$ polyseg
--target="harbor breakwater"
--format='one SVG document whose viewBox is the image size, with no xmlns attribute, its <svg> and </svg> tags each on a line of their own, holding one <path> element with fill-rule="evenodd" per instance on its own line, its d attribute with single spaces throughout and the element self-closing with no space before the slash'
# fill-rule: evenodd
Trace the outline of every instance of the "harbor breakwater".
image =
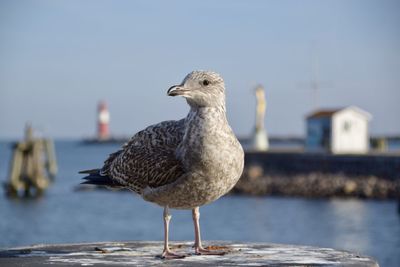
<svg viewBox="0 0 400 267">
<path fill-rule="evenodd" d="M 325 153 L 279 152 L 249 152 L 245 156 L 245 170 L 233 192 L 254 195 L 276 195 L 310 197 L 352 197 L 382 199 L 400 199 L 400 155 L 336 155 Z"/>
</svg>

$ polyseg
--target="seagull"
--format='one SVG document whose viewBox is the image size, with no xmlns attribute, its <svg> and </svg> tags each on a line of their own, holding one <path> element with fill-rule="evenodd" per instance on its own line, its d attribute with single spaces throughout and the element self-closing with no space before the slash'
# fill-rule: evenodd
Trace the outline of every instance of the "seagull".
<svg viewBox="0 0 400 267">
<path fill-rule="evenodd" d="M 201 241 L 199 220 L 200 216 L 199 207 L 217 200 L 232 189 L 241 176 L 244 164 L 244 153 L 242 147 L 228 123 L 225 104 L 225 86 L 222 77 L 217 73 L 210 71 L 193 71 L 184 78 L 181 84 L 170 87 L 167 92 L 167 96 L 181 96 L 185 98 L 190 108 L 188 115 L 180 120 L 165 121 L 152 125 L 137 133 L 118 151 L 109 155 L 101 169 L 93 169 L 80 172 L 87 174 L 84 184 L 91 184 L 117 188 L 126 188 L 139 194 L 145 200 L 159 205 L 164 208 L 163 216 L 164 222 L 164 248 L 160 258 L 172 259 L 186 256 L 175 253 L 169 248 L 169 223 L 171 219 L 169 209 L 183 209 L 192 210 L 195 234 L 194 249 L 196 255 L 223 255 L 225 251 L 218 251 L 204 248 Z"/>
</svg>

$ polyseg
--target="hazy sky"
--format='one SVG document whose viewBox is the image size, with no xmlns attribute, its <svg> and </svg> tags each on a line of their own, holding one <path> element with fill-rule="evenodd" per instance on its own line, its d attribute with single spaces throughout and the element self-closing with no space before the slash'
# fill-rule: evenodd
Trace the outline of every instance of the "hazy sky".
<svg viewBox="0 0 400 267">
<path fill-rule="evenodd" d="M 186 115 L 188 108 L 183 98 L 166 97 L 166 90 L 172 85 L 180 82 L 188 72 L 197 69 L 211 69 L 223 74 L 227 87 L 227 107 L 230 124 L 239 135 L 250 134 L 254 124 L 254 86 L 259 83 L 265 85 L 268 105 L 266 123 L 269 134 L 298 135 L 304 134 L 304 116 L 314 108 L 313 96 L 309 85 L 313 75 L 313 65 L 317 67 L 321 88 L 318 102 L 320 107 L 340 107 L 355 104 L 374 115 L 370 127 L 373 134 L 400 134 L 400 0 L 273 1 L 30 1 L 0 0 L 0 138 L 21 137 L 25 122 L 29 121 L 48 136 L 59 137 L 82 137 L 94 134 L 97 101 L 104 99 L 108 102 L 111 115 L 111 127 L 114 134 L 131 134 L 146 126 L 163 120 L 180 118 Z"/>
</svg>

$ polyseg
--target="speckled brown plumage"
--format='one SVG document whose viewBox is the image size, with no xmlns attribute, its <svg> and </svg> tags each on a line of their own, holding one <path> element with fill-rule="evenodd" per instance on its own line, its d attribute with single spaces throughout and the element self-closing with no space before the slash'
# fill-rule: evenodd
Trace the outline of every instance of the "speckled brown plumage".
<svg viewBox="0 0 400 267">
<path fill-rule="evenodd" d="M 165 121 L 155 125 L 150 126 L 134 135 L 118 152 L 111 154 L 100 171 L 100 175 L 107 176 L 115 180 L 121 185 L 140 194 L 146 186 L 157 187 L 173 182 L 184 173 L 181 164 L 175 157 L 175 151 L 182 139 L 184 128 L 184 120 L 178 121 Z"/>
<path fill-rule="evenodd" d="M 242 173 L 244 162 L 244 155 L 243 150 L 228 123 L 225 110 L 225 88 L 223 79 L 216 73 L 207 71 L 194 71 L 187 75 L 181 84 L 171 87 L 168 91 L 168 96 L 184 96 L 191 109 L 186 118 L 178 121 L 166 121 L 150 126 L 134 135 L 131 140 L 118 151 L 110 155 L 100 170 L 91 170 L 82 172 L 88 174 L 85 183 L 129 188 L 139 194 L 146 200 L 164 207 L 164 226 L 165 234 L 163 258 L 180 258 L 185 256 L 173 253 L 169 248 L 168 241 L 169 223 L 170 219 L 169 208 L 184 209 L 192 209 L 192 213 L 195 231 L 195 242 L 194 246 L 196 254 L 221 255 L 225 252 L 217 252 L 208 250 L 202 247 L 200 235 L 199 216 L 199 206 L 212 202 L 228 192 L 236 184 Z"/>
<path fill-rule="evenodd" d="M 150 126 L 134 135 L 120 150 L 110 155 L 98 173 L 104 179 L 110 179 L 110 186 L 122 186 L 141 194 L 144 199 L 158 204 L 162 206 L 168 206 L 173 208 L 188 209 L 206 204 L 215 200 L 230 190 L 235 184 L 241 175 L 243 167 L 243 150 L 230 127 L 227 121 L 225 111 L 225 92 L 224 83 L 221 77 L 213 72 L 195 71 L 186 76 L 181 85 L 174 87 L 180 90 L 174 90 L 169 95 L 181 95 L 185 97 L 190 107 L 190 111 L 186 118 L 176 121 L 166 121 Z"/>
</svg>

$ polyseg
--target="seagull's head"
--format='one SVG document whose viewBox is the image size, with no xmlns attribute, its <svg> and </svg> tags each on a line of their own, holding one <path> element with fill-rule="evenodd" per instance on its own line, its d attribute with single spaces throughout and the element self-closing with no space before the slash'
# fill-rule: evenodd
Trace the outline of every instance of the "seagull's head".
<svg viewBox="0 0 400 267">
<path fill-rule="evenodd" d="M 224 82 L 221 76 L 217 73 L 210 71 L 193 71 L 187 75 L 184 79 L 181 84 L 170 87 L 167 93 L 170 96 L 182 96 L 186 99 L 190 106 L 195 107 L 225 107 L 225 87 Z"/>
</svg>

